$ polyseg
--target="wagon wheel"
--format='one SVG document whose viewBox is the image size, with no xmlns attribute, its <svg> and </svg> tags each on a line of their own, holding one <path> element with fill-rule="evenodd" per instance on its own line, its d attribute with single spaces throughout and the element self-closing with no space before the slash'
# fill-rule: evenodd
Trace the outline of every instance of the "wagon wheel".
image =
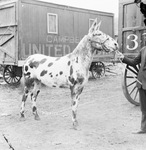
<svg viewBox="0 0 146 150">
<path fill-rule="evenodd" d="M 15 85 L 19 84 L 21 77 L 21 70 L 18 68 L 20 67 L 8 65 L 4 68 L 3 77 L 6 83 L 8 83 L 10 85 Z"/>
<path fill-rule="evenodd" d="M 133 104 L 137 106 L 139 106 L 140 105 L 139 100 L 139 92 L 137 87 L 136 86 L 137 81 L 136 80 L 140 66 L 141 65 L 136 65 L 138 66 L 134 67 L 127 65 L 125 71 L 123 75 L 124 75 L 122 79 L 123 79 L 122 86 L 123 92 L 128 101 Z"/>
<path fill-rule="evenodd" d="M 104 63 L 103 63 L 99 61 L 95 63 L 94 62 L 91 68 L 92 76 L 96 79 L 102 77 L 105 73 L 105 67 Z"/>
</svg>

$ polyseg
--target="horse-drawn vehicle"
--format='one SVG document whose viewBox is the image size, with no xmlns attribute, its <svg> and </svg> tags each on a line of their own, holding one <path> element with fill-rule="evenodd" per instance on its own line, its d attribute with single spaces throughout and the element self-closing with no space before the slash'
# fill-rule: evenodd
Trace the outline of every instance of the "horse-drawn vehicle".
<svg viewBox="0 0 146 150">
<path fill-rule="evenodd" d="M 118 38 L 120 49 L 120 51 L 129 57 L 133 58 L 134 57 L 135 57 L 142 47 L 146 45 L 146 28 L 144 22 L 144 17 L 142 13 L 141 14 L 141 9 L 138 4 L 134 3 L 137 1 L 131 0 L 120 0 L 119 7 L 119 31 Z M 138 90 L 136 86 L 137 77 L 140 66 L 136 66 L 135 68 L 132 67 L 127 65 L 123 76 L 123 80 L 122 84 L 124 94 L 128 101 L 135 105 L 139 105 L 139 94 Z M 144 1 L 142 2 L 146 4 L 146 0 L 142 0 Z"/>
<path fill-rule="evenodd" d="M 60 57 L 72 52 L 79 42 L 82 37 L 86 34 L 89 28 L 93 22 L 95 18 L 98 18 L 98 22 L 102 21 L 101 30 L 112 37 L 114 37 L 114 15 L 111 13 L 89 10 L 55 4 L 37 0 L 2 0 L 0 3 L 0 65 L 5 65 L 3 75 L 4 79 L 8 84 L 13 85 L 17 84 L 20 80 L 22 75 L 22 66 L 26 58 L 30 55 L 37 53 L 39 53 L 51 56 Z M 101 52 L 101 53 L 95 56 L 90 69 L 95 79 L 105 73 L 105 67 L 100 58 L 104 58 L 106 54 L 109 60 L 113 55 Z"/>
</svg>

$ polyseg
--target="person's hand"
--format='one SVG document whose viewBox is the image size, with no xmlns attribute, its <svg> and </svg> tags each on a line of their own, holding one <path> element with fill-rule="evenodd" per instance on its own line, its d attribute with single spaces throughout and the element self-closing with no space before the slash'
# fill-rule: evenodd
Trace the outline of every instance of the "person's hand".
<svg viewBox="0 0 146 150">
<path fill-rule="evenodd" d="M 142 2 L 140 1 L 142 0 L 134 0 L 134 3 L 138 3 L 137 4 Z"/>
<path fill-rule="evenodd" d="M 123 60 L 124 56 L 121 52 L 117 51 L 115 55 L 115 59 L 118 59 Z"/>
</svg>

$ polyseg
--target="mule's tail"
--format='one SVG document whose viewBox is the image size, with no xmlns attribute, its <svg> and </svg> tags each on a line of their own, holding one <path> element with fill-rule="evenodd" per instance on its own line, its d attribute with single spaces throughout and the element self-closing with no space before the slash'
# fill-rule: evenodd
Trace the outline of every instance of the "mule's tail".
<svg viewBox="0 0 146 150">
<path fill-rule="evenodd" d="M 25 83 L 25 79 L 23 73 L 20 81 L 19 92 L 21 95 L 24 91 Z"/>
</svg>

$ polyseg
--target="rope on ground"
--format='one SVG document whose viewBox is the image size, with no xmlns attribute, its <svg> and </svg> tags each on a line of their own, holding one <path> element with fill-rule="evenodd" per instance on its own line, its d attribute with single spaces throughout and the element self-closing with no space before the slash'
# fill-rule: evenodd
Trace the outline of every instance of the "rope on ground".
<svg viewBox="0 0 146 150">
<path fill-rule="evenodd" d="M 5 140 L 9 146 L 9 149 L 15 150 L 13 147 L 4 134 L 3 135 L 3 136 Z"/>
</svg>

